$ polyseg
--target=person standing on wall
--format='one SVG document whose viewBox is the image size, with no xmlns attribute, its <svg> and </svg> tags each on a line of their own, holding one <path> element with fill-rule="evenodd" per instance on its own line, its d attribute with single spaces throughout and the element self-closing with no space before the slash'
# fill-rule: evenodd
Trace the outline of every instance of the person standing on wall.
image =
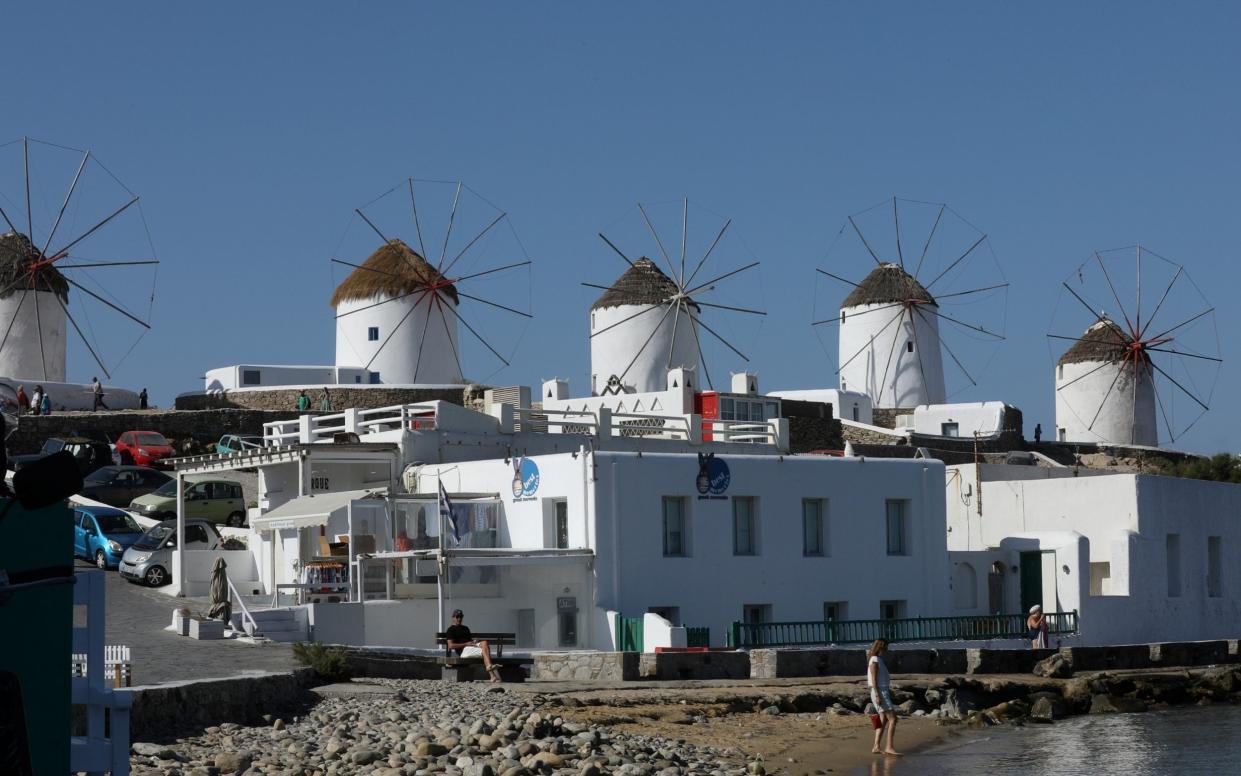
<svg viewBox="0 0 1241 776">
<path fill-rule="evenodd" d="M 309 410 L 310 400 L 305 390 L 303 389 L 297 398 L 296 403 L 296 409 L 300 412 L 304 412 Z"/>
<path fill-rule="evenodd" d="M 1042 435 L 1041 424 L 1037 424 L 1034 431 L 1035 443 L 1037 444 L 1041 444 L 1041 437 Z"/>
<path fill-rule="evenodd" d="M 97 376 L 92 378 L 91 388 L 93 396 L 93 404 L 92 411 L 96 411 L 102 407 L 104 409 L 109 409 L 103 400 L 104 394 L 103 388 Z"/>
<path fill-rule="evenodd" d="M 51 415 L 51 403 L 49 394 L 45 391 L 43 391 L 39 407 L 39 414 L 46 415 Z"/>
<path fill-rule="evenodd" d="M 41 404 L 43 393 L 42 385 L 36 385 L 35 389 L 30 401 L 30 414 L 39 415 L 41 410 Z"/>
<path fill-rule="evenodd" d="M 320 412 L 330 412 L 333 410 L 331 398 L 327 387 L 323 387 L 320 402 Z"/>
<path fill-rule="evenodd" d="M 139 395 L 139 409 L 144 410 L 148 409 L 148 394 L 145 386 L 141 391 Z"/>
<path fill-rule="evenodd" d="M 18 412 L 18 414 L 25 414 L 29 412 L 30 408 L 30 401 L 24 390 L 24 385 L 19 385 L 16 392 L 16 401 Z"/>
</svg>

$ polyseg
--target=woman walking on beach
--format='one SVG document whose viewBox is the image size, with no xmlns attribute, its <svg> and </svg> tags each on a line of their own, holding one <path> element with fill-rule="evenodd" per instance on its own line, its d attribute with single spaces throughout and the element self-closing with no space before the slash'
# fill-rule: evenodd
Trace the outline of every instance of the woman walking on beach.
<svg viewBox="0 0 1241 776">
<path fill-rule="evenodd" d="M 876 736 L 873 753 L 897 756 L 901 754 L 894 749 L 894 739 L 897 720 L 890 694 L 890 675 L 882 658 L 889 644 L 885 638 L 876 639 L 868 651 L 867 682 L 871 697 L 871 701 L 880 717 L 882 724 L 881 732 L 886 738 L 886 744 L 882 750 L 879 748 L 880 736 Z"/>
<path fill-rule="evenodd" d="M 1049 622 L 1042 611 L 1041 606 L 1037 604 L 1031 607 L 1029 616 L 1027 620 L 1028 635 L 1031 640 L 1032 649 L 1048 649 Z"/>
</svg>

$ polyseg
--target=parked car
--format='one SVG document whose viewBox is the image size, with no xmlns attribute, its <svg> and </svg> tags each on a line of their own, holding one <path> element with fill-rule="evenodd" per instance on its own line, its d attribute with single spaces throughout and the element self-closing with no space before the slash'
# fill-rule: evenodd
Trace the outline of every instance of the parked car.
<svg viewBox="0 0 1241 776">
<path fill-rule="evenodd" d="M 125 551 L 143 536 L 143 530 L 131 516 L 122 510 L 111 507 L 79 506 L 74 509 L 74 556 L 92 560 L 100 569 L 117 568 Z"/>
<path fill-rule="evenodd" d="M 126 465 L 161 466 L 165 459 L 172 457 L 173 449 L 167 439 L 160 433 L 153 431 L 139 431 L 126 431 L 117 438 L 116 447 L 121 459 L 122 464 Z"/>
<path fill-rule="evenodd" d="M 241 486 L 235 482 L 220 480 L 202 480 L 185 484 L 185 515 L 187 519 L 199 519 L 241 527 L 245 522 L 246 509 Z M 133 500 L 128 509 L 146 517 L 164 519 L 176 517 L 176 481 L 172 480 L 151 493 Z"/>
<path fill-rule="evenodd" d="M 245 435 L 231 435 L 223 435 L 216 446 L 216 450 L 217 454 L 225 454 L 236 453 L 254 449 L 263 448 L 263 436 Z"/>
<path fill-rule="evenodd" d="M 165 520 L 150 528 L 135 541 L 124 553 L 119 566 L 121 576 L 131 582 L 142 582 L 152 587 L 162 586 L 170 581 L 169 572 L 172 568 L 173 553 L 176 547 L 177 520 Z M 187 520 L 185 526 L 185 549 L 203 550 L 220 548 L 222 538 L 214 525 L 202 520 Z"/>
<path fill-rule="evenodd" d="M 80 437 L 54 437 L 46 440 L 39 452 L 34 454 L 12 455 L 8 457 L 9 467 L 16 471 L 27 465 L 54 453 L 66 450 L 71 453 L 77 462 L 84 477 L 97 469 L 111 464 L 112 458 L 111 450 L 108 445 L 96 442 Z"/>
<path fill-rule="evenodd" d="M 84 479 L 84 486 L 79 495 L 116 507 L 128 507 L 134 499 L 153 492 L 173 479 L 168 474 L 147 467 L 131 466 L 106 466 L 93 472 Z"/>
<path fill-rule="evenodd" d="M 69 432 L 68 436 L 85 438 L 95 442 L 108 445 L 112 452 L 112 458 L 111 463 L 118 466 L 122 464 L 119 453 L 117 451 L 115 446 L 103 431 L 96 429 L 74 429 Z"/>
</svg>

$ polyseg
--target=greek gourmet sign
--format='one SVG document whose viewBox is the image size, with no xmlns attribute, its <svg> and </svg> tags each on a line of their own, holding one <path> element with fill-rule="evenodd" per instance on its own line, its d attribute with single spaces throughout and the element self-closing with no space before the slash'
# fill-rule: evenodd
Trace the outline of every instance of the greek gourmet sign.
<svg viewBox="0 0 1241 776">
<path fill-rule="evenodd" d="M 731 476 L 729 468 L 723 459 L 717 458 L 714 453 L 698 453 L 698 472 L 696 480 L 696 487 L 700 499 L 723 499 L 731 481 Z"/>
</svg>

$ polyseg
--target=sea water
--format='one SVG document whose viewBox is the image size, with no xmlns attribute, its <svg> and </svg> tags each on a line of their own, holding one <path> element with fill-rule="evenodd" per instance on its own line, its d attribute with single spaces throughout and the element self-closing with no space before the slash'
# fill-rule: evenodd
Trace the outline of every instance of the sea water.
<svg viewBox="0 0 1241 776">
<path fill-rule="evenodd" d="M 1080 716 L 1047 725 L 1030 724 L 1019 728 L 998 727 L 982 730 L 964 730 L 922 752 L 911 753 L 903 758 L 879 758 L 853 772 L 865 776 L 933 776 L 956 774 L 1075 776 L 1087 774 L 1123 774 L 1130 776 L 1209 774 L 1241 774 L 1241 706 L 1211 706 L 1162 710 L 1143 713 Z"/>
</svg>

